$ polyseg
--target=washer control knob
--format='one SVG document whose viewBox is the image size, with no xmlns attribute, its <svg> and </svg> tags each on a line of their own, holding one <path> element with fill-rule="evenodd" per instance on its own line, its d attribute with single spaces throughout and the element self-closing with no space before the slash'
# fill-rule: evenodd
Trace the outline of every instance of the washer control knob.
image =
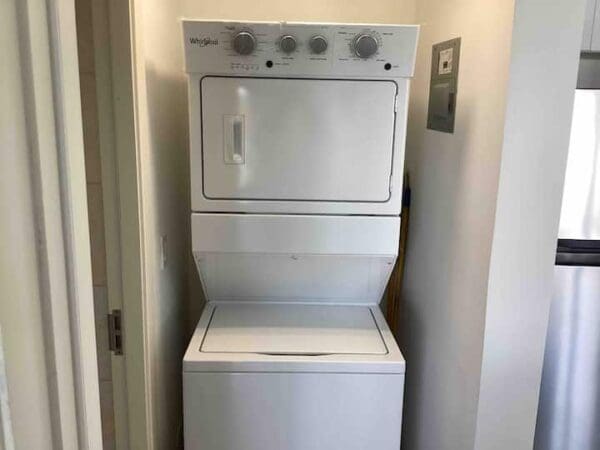
<svg viewBox="0 0 600 450">
<path fill-rule="evenodd" d="M 254 36 L 251 32 L 245 31 L 240 31 L 234 36 L 233 43 L 233 48 L 235 52 L 241 55 L 250 55 L 255 50 L 256 46 L 256 40 Z"/>
<path fill-rule="evenodd" d="M 296 40 L 293 36 L 289 35 L 285 35 L 283 36 L 282 36 L 279 42 L 279 46 L 282 51 L 287 54 L 289 54 L 295 51 L 297 46 L 297 44 Z"/>
<path fill-rule="evenodd" d="M 377 52 L 379 44 L 376 38 L 369 34 L 359 34 L 354 40 L 353 45 L 353 49 L 355 53 L 358 57 L 366 59 L 372 56 Z"/>
<path fill-rule="evenodd" d="M 313 54 L 320 54 L 324 53 L 327 49 L 328 45 L 326 38 L 320 35 L 316 35 L 316 36 L 311 37 L 309 41 L 309 46 Z"/>
</svg>

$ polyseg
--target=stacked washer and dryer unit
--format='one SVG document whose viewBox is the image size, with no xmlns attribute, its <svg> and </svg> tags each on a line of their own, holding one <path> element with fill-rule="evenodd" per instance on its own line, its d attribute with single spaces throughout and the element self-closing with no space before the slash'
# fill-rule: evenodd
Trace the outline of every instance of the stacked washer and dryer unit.
<svg viewBox="0 0 600 450">
<path fill-rule="evenodd" d="M 399 450 L 400 444 L 405 362 L 378 306 L 397 256 L 398 249 L 409 78 L 413 75 L 418 30 L 417 26 L 200 21 L 184 20 L 186 70 L 189 76 L 192 236 L 193 254 L 208 301 L 183 360 L 185 449 L 190 450 Z"/>
</svg>

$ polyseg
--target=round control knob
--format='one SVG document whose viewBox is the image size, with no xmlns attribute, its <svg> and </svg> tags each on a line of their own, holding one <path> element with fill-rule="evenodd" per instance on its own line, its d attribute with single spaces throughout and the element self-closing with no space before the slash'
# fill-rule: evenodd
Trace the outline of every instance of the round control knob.
<svg viewBox="0 0 600 450">
<path fill-rule="evenodd" d="M 361 58 L 368 58 L 372 56 L 377 52 L 378 48 L 378 43 L 376 39 L 372 36 L 368 34 L 359 34 L 355 39 L 353 44 L 353 48 L 356 55 Z"/>
<path fill-rule="evenodd" d="M 233 48 L 238 54 L 243 55 L 248 55 L 252 53 L 255 49 L 256 45 L 256 40 L 253 34 L 247 31 L 241 31 L 236 34 L 233 40 Z"/>
<path fill-rule="evenodd" d="M 324 53 L 327 49 L 328 45 L 326 38 L 320 35 L 316 35 L 316 36 L 311 37 L 309 41 L 309 46 L 313 54 L 320 54 Z"/>
<path fill-rule="evenodd" d="M 286 36 L 282 36 L 279 42 L 279 46 L 282 51 L 287 54 L 294 52 L 296 50 L 297 44 L 296 40 L 293 36 L 289 35 L 284 35 Z"/>
</svg>

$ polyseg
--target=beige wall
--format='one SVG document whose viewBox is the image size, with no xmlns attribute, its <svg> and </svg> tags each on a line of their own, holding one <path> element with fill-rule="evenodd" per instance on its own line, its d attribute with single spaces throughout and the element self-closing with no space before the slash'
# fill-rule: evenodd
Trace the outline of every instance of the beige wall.
<svg viewBox="0 0 600 450">
<path fill-rule="evenodd" d="M 488 274 L 504 128 L 504 119 L 509 68 L 514 4 L 513 0 L 468 0 L 457 2 L 442 0 L 420 0 L 417 7 L 417 22 L 422 25 L 416 71 L 411 90 L 406 167 L 410 174 L 413 191 L 405 282 L 401 345 L 407 360 L 407 378 L 402 448 L 409 450 L 464 450 L 473 448 L 474 442 L 484 329 Z M 462 38 L 455 133 L 448 134 L 426 129 L 426 121 L 432 44 L 458 37 Z"/>
<path fill-rule="evenodd" d="M 179 18 L 182 14 L 180 1 L 137 0 L 131 2 L 132 10 L 134 101 L 139 176 L 144 290 L 141 322 L 145 328 L 144 342 L 145 358 L 144 364 L 147 383 L 145 397 L 148 407 L 148 443 L 144 445 L 145 437 L 138 445 L 158 450 L 180 447 L 182 420 L 181 376 L 183 354 L 187 344 L 187 310 L 189 301 L 188 277 L 190 254 L 188 141 L 187 136 L 187 107 L 181 32 Z"/>
<path fill-rule="evenodd" d="M 358 0 L 308 0 L 293 4 L 276 0 L 271 0 L 256 2 L 234 0 L 216 1 L 208 1 L 182 0 L 182 15 L 187 18 L 254 20 L 342 22 L 373 23 L 414 23 L 415 17 L 415 0 L 380 0 L 376 1 Z"/>
</svg>

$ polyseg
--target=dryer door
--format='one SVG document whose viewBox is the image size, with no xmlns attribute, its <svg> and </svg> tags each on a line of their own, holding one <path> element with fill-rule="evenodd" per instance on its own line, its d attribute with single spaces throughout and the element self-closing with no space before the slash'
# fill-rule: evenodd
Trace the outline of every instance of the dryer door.
<svg viewBox="0 0 600 450">
<path fill-rule="evenodd" d="M 396 83 L 389 81 L 333 80 L 221 77 L 208 76 L 201 80 L 203 193 L 207 199 L 366 202 L 384 202 L 389 201 L 394 139 Z"/>
</svg>

